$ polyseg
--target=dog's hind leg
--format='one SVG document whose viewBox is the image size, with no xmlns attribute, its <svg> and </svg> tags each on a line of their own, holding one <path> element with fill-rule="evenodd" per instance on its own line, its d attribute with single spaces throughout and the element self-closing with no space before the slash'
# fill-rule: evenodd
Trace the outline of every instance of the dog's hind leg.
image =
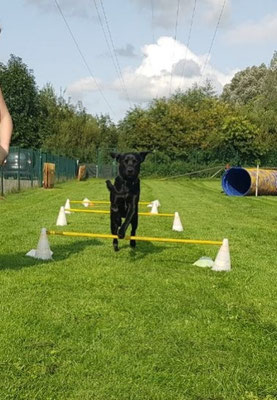
<svg viewBox="0 0 277 400">
<path fill-rule="evenodd" d="M 136 235 L 136 231 L 138 224 L 138 214 L 136 213 L 132 219 L 131 224 L 131 236 L 135 236 Z M 130 240 L 130 247 L 135 248 L 136 246 L 136 241 L 134 240 Z"/>
<path fill-rule="evenodd" d="M 121 218 L 117 215 L 111 215 L 111 232 L 113 235 L 117 235 L 118 231 L 118 229 L 121 225 Z M 118 243 L 118 239 L 114 238 L 113 241 L 113 246 L 115 251 L 119 251 Z"/>
</svg>

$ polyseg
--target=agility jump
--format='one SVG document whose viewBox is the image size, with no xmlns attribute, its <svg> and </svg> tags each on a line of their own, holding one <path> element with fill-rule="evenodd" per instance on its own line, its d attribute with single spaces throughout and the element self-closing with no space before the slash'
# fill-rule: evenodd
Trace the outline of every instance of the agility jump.
<svg viewBox="0 0 277 400">
<path fill-rule="evenodd" d="M 70 212 L 90 213 L 99 214 L 110 214 L 110 211 L 108 210 L 91 210 L 79 209 L 65 208 L 65 211 Z M 159 214 L 144 212 L 139 212 L 138 215 L 143 216 L 151 216 L 170 217 L 174 217 L 175 214 L 173 213 L 159 213 Z"/>
<path fill-rule="evenodd" d="M 86 200 L 70 200 L 70 203 L 75 204 L 87 204 L 91 206 L 95 205 L 96 204 L 110 204 L 110 201 L 98 200 L 84 201 Z M 148 202 L 144 201 L 139 201 L 139 204 L 142 205 L 147 205 L 151 204 L 151 201 Z"/>
<path fill-rule="evenodd" d="M 215 245 L 220 247 L 212 267 L 212 270 L 217 271 L 231 271 L 231 265 L 228 239 L 224 239 L 221 241 L 204 240 L 186 239 L 180 239 L 156 237 L 127 236 L 126 236 L 123 240 L 132 240 L 154 242 L 185 244 L 208 245 Z M 26 255 L 35 258 L 45 260 L 51 260 L 53 253 L 50 248 L 48 240 L 48 236 L 54 235 L 52 236 L 79 237 L 89 238 L 110 239 L 118 238 L 116 235 L 95 233 L 73 232 L 68 232 L 49 230 L 42 228 L 37 248 L 29 251 Z"/>
<path fill-rule="evenodd" d="M 124 240 L 148 241 L 153 242 L 177 243 L 182 244 L 192 244 L 215 245 L 222 245 L 223 241 L 200 240 L 188 239 L 178 239 L 170 238 L 154 237 L 132 236 L 125 236 Z M 94 233 L 72 232 L 67 232 L 48 230 L 45 232 L 49 235 L 69 236 L 72 237 L 86 237 L 90 238 L 109 239 L 114 239 L 114 238 L 118 239 L 118 235 L 106 234 Z"/>
</svg>

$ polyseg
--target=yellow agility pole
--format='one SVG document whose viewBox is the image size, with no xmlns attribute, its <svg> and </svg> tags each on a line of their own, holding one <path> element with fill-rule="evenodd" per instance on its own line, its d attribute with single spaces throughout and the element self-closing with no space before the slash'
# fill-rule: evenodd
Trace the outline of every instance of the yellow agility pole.
<svg viewBox="0 0 277 400">
<path fill-rule="evenodd" d="M 98 200 L 85 201 L 81 200 L 73 200 L 69 202 L 73 204 L 86 204 L 90 205 L 99 204 L 110 204 L 110 201 Z M 146 205 L 151 204 L 151 200 L 150 202 L 143 201 L 139 201 L 139 204 L 142 205 Z"/>
<path fill-rule="evenodd" d="M 74 212 L 89 213 L 106 214 L 110 214 L 110 211 L 108 210 L 93 210 L 77 209 L 67 208 L 69 209 L 65 209 L 65 211 Z M 165 217 L 173 217 L 176 215 L 173 213 L 161 213 L 157 214 L 145 212 L 139 212 L 138 215 L 143 216 L 153 216 L 158 217 L 156 216 Z"/>
<path fill-rule="evenodd" d="M 217 245 L 222 245 L 223 241 L 196 240 L 192 239 L 177 239 L 171 238 L 151 237 L 131 236 L 127 236 L 123 239 L 126 240 L 147 241 L 156 242 L 177 243 L 182 244 L 194 244 Z M 111 239 L 118 239 L 117 235 L 108 234 L 75 232 L 65 232 L 59 231 L 47 230 L 47 235 L 55 235 L 73 237 L 86 237 L 90 238 Z"/>
</svg>

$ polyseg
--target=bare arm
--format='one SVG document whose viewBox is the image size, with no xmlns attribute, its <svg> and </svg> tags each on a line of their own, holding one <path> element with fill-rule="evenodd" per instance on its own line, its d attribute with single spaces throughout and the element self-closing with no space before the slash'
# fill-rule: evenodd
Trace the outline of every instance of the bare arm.
<svg viewBox="0 0 277 400">
<path fill-rule="evenodd" d="M 13 127 L 12 119 L 9 112 L 4 99 L 1 89 L 0 90 L 0 165 L 2 164 L 8 154 Z"/>
</svg>

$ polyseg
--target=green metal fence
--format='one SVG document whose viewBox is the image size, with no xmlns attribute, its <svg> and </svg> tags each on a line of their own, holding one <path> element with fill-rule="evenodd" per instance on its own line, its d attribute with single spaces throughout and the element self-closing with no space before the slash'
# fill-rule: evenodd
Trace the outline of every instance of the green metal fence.
<svg viewBox="0 0 277 400">
<path fill-rule="evenodd" d="M 4 166 L 0 167 L 1 193 L 2 197 L 6 192 L 15 191 L 19 191 L 24 188 L 43 185 L 43 167 L 44 163 L 55 163 L 55 181 L 60 182 L 75 178 L 77 173 L 78 161 L 67 157 L 55 155 L 40 150 L 30 149 L 25 149 L 18 147 L 11 147 L 9 155 Z"/>
</svg>

